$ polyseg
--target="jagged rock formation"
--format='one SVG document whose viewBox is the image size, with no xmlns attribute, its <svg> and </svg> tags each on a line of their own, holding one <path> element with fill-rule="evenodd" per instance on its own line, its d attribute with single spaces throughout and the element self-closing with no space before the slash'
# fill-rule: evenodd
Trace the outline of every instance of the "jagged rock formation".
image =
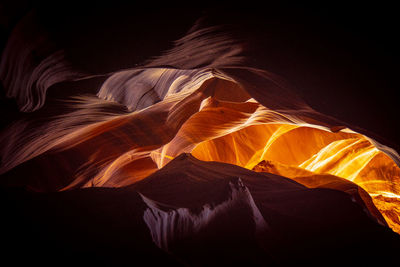
<svg viewBox="0 0 400 267">
<path fill-rule="evenodd" d="M 371 213 L 349 195 L 339 191 L 325 188 L 310 189 L 288 178 L 268 173 L 258 173 L 230 164 L 200 161 L 188 154 L 182 154 L 164 167 L 147 178 L 128 187 L 114 188 L 95 188 L 77 189 L 55 193 L 36 193 L 19 190 L 3 190 L 1 199 L 24 204 L 11 206 L 1 201 L 7 216 L 5 222 L 9 224 L 6 239 L 10 244 L 6 251 L 31 255 L 31 257 L 17 257 L 16 262 L 40 262 L 44 264 L 59 261 L 66 263 L 79 261 L 88 264 L 111 264 L 115 265 L 139 262 L 177 266 L 181 264 L 193 266 L 217 266 L 222 265 L 270 266 L 292 264 L 312 264 L 327 260 L 331 264 L 355 264 L 376 262 L 389 263 L 396 258 L 396 251 L 400 245 L 399 236 L 372 219 Z M 26 227 L 21 220 L 29 220 L 32 227 Z M 20 244 L 18 239 L 29 237 L 26 243 Z M 21 197 L 29 201 L 21 202 Z"/>
</svg>

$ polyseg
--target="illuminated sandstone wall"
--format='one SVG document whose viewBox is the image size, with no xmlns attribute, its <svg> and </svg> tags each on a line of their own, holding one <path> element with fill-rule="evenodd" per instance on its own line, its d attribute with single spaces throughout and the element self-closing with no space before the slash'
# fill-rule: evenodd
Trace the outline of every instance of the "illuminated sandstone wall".
<svg viewBox="0 0 400 267">
<path fill-rule="evenodd" d="M 62 115 L 17 121 L 0 134 L 1 173 L 6 175 L 2 182 L 9 185 L 23 185 L 37 191 L 55 191 L 86 187 L 120 187 L 133 184 L 162 168 L 172 159 L 183 153 L 190 153 L 200 160 L 225 162 L 247 168 L 275 173 L 295 180 L 307 186 L 316 187 L 334 182 L 341 184 L 330 187 L 348 192 L 359 190 L 362 199 L 375 217 L 383 223 L 380 216 L 363 190 L 367 192 L 392 229 L 400 233 L 398 201 L 400 192 L 400 158 L 395 151 L 369 138 L 366 132 L 355 132 L 350 125 L 313 110 L 298 97 L 282 79 L 267 71 L 254 68 L 241 55 L 242 45 L 223 34 L 216 28 L 196 29 L 175 43 L 175 47 L 163 55 L 135 68 L 104 74 L 107 78 L 98 91 L 96 96 L 80 96 L 61 104 L 70 110 Z M 40 62 L 2 57 L 2 70 L 13 70 L 0 73 L 9 96 L 17 98 L 22 111 L 38 110 L 44 103 L 47 89 L 55 83 L 92 77 L 75 73 L 63 59 L 57 56 L 44 57 Z M 12 45 L 20 34 L 17 29 L 6 50 L 9 55 L 15 55 L 19 47 Z M 6 176 L 13 172 L 21 175 Z M 351 186 L 339 178 L 349 181 Z"/>
</svg>

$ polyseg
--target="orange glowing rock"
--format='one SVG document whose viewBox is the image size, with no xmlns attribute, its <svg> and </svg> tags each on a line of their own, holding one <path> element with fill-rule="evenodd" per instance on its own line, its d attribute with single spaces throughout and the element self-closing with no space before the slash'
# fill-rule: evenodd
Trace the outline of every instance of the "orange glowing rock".
<svg viewBox="0 0 400 267">
<path fill-rule="evenodd" d="M 378 221 L 384 222 L 371 201 L 370 196 L 392 229 L 400 233 L 399 215 L 400 183 L 400 158 L 396 151 L 369 138 L 367 132 L 353 130 L 352 126 L 315 111 L 294 94 L 282 79 L 268 72 L 241 64 L 241 46 L 220 35 L 213 35 L 213 29 L 204 29 L 193 32 L 176 43 L 176 47 L 163 56 L 136 68 L 111 73 L 99 90 L 97 96 L 80 97 L 66 104 L 73 111 L 54 117 L 17 121 L 0 134 L 0 153 L 2 158 L 0 169 L 3 184 L 27 186 L 35 191 L 56 191 L 87 187 L 123 187 L 144 179 L 182 153 L 190 153 L 200 160 L 225 162 L 250 169 L 259 168 L 260 162 L 266 162 L 265 171 L 285 176 L 310 187 L 326 186 L 359 196 L 358 202 L 362 201 Z M 28 99 L 30 106 L 38 108 L 41 104 L 31 103 L 32 99 Z M 216 53 L 209 53 L 207 47 Z M 350 181 L 345 183 L 341 178 Z"/>
<path fill-rule="evenodd" d="M 341 132 L 333 133 L 309 127 L 290 125 L 267 124 L 262 126 L 252 126 L 222 137 L 200 143 L 192 152 L 194 156 L 202 160 L 226 162 L 259 171 L 269 172 L 290 178 L 309 187 L 326 187 L 357 194 L 361 197 L 371 212 L 379 220 L 384 223 L 381 214 L 376 210 L 375 205 L 393 230 L 400 232 L 399 218 L 400 214 L 397 207 L 399 199 L 399 185 L 400 169 L 391 158 L 377 148 L 366 138 L 360 134 L 348 132 Z M 347 180 L 346 184 L 343 179 Z"/>
</svg>

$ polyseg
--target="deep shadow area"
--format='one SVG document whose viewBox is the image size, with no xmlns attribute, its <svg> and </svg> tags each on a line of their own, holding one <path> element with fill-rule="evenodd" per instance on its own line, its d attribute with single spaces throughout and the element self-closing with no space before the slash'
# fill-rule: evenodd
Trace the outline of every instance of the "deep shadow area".
<svg viewBox="0 0 400 267">
<path fill-rule="evenodd" d="M 330 189 L 309 189 L 289 179 L 271 174 L 261 174 L 229 164 L 200 161 L 187 154 L 182 154 L 163 168 L 146 179 L 131 186 L 122 188 L 88 188 L 55 193 L 34 193 L 21 188 L 1 188 L 2 234 L 4 245 L 2 259 L 25 264 L 39 263 L 46 266 L 69 264 L 81 264 L 113 266 L 162 264 L 168 266 L 178 266 L 185 262 L 192 266 L 219 266 L 223 265 L 238 266 L 289 266 L 304 264 L 308 266 L 353 265 L 377 263 L 387 265 L 397 258 L 397 252 L 400 247 L 400 237 L 389 229 L 376 223 L 345 193 Z M 174 224 L 174 219 L 164 221 L 158 229 L 162 239 L 170 240 L 170 253 L 163 252 L 154 243 L 144 219 L 144 212 L 149 207 L 137 192 L 142 193 L 166 209 L 188 208 L 194 214 L 199 214 L 206 204 L 211 208 L 211 213 L 201 230 L 190 232 L 190 218 L 178 213 L 173 216 L 182 217 L 187 226 Z M 251 207 L 260 211 L 268 226 L 265 233 L 254 234 L 254 217 L 249 213 Z M 226 201 L 232 201 L 230 194 L 235 186 L 245 194 L 236 195 L 238 199 L 219 213 L 214 213 L 213 208 Z M 202 224 L 200 217 L 194 216 L 194 225 Z M 180 234 L 187 232 L 187 238 L 179 239 Z M 250 198 L 255 203 L 247 202 Z"/>
</svg>

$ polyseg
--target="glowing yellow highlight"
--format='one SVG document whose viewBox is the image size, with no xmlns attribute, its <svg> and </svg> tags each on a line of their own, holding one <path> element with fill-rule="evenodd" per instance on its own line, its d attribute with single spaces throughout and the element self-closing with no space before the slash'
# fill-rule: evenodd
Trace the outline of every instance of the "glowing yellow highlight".
<svg viewBox="0 0 400 267">
<path fill-rule="evenodd" d="M 400 208 L 395 205 L 400 204 L 400 168 L 385 154 L 376 148 L 369 140 L 360 134 L 352 132 L 340 132 L 334 133 L 321 129 L 290 124 L 261 124 L 247 127 L 220 137 L 199 143 L 192 151 L 192 155 L 201 160 L 225 162 L 260 171 L 264 171 L 284 176 L 311 187 L 338 183 L 343 178 L 361 187 L 372 197 L 372 201 L 365 199 L 372 211 L 376 207 L 383 216 L 390 227 L 400 234 Z M 264 167 L 259 168 L 260 161 Z"/>
<path fill-rule="evenodd" d="M 168 159 L 173 160 L 175 157 L 170 156 L 165 154 L 154 151 L 152 153 L 159 155 Z"/>
</svg>

